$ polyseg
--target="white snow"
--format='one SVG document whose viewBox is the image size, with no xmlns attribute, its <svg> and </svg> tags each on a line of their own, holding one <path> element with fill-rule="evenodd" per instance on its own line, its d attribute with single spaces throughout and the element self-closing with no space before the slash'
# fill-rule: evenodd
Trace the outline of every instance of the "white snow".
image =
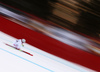
<svg viewBox="0 0 100 72">
<path fill-rule="evenodd" d="M 37 48 L 26 43 L 25 42 L 25 47 L 21 48 L 22 49 L 34 55 L 32 56 L 31 56 L 22 52 L 12 48 L 4 44 L 4 43 L 8 43 L 8 44 L 12 45 L 12 43 L 17 39 L 4 33 L 0 31 L 0 72 L 97 72 L 95 71 L 94 71 L 85 67 L 77 65 L 78 64 L 72 63 L 68 61 L 52 55 L 41 50 Z"/>
</svg>

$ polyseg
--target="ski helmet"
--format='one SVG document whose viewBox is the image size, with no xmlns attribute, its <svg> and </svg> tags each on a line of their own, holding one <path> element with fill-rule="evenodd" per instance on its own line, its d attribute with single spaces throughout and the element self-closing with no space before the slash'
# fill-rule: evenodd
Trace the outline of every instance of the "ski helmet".
<svg viewBox="0 0 100 72">
<path fill-rule="evenodd" d="M 27 41 L 24 39 L 22 39 L 22 42 L 25 43 Z"/>
</svg>

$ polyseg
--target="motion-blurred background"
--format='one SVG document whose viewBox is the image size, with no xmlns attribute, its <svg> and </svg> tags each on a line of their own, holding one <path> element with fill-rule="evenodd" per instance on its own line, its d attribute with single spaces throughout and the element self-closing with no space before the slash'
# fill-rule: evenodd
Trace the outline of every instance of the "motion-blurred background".
<svg viewBox="0 0 100 72">
<path fill-rule="evenodd" d="M 84 33 L 90 36 L 94 36 L 99 37 L 100 29 L 100 19 L 99 21 L 100 15 L 99 13 L 100 9 L 99 11 L 100 4 L 99 6 L 100 1 L 98 0 L 80 0 L 82 1 L 78 0 L 0 0 L 0 2 L 1 2 L 12 7 L 26 12 L 37 16 L 49 21 L 53 22 L 62 27 L 75 30 L 76 31 Z"/>
</svg>

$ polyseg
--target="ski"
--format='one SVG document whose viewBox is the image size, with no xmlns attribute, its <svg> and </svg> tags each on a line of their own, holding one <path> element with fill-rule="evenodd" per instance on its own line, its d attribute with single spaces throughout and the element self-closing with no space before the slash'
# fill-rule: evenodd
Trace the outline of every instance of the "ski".
<svg viewBox="0 0 100 72">
<path fill-rule="evenodd" d="M 14 47 L 13 46 L 6 43 L 4 44 L 8 46 L 9 46 L 15 49 L 27 54 L 31 56 L 34 56 L 30 53 L 23 50 L 19 49 L 18 49 Z"/>
</svg>

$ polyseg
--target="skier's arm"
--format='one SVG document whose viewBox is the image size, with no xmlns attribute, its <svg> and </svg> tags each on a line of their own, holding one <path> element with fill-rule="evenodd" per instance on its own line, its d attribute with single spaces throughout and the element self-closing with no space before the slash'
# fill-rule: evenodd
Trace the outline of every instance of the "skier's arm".
<svg viewBox="0 0 100 72">
<path fill-rule="evenodd" d="M 22 43 L 23 48 L 24 46 L 24 44 Z"/>
</svg>

